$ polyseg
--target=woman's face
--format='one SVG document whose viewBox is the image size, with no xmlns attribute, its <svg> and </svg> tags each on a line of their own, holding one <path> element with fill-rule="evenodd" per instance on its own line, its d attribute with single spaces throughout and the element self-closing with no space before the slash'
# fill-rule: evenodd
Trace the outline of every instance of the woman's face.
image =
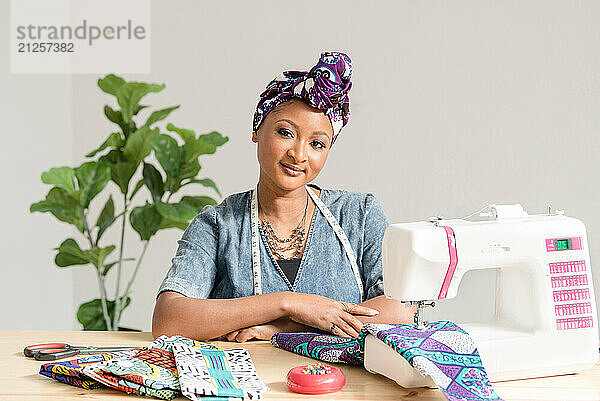
<svg viewBox="0 0 600 401">
<path fill-rule="evenodd" d="M 321 111 L 312 107 L 300 100 L 293 99 L 283 103 L 270 112 L 263 121 L 258 131 L 252 134 L 252 141 L 258 144 L 257 154 L 262 176 L 283 190 L 294 190 L 305 185 L 317 177 L 324 165 L 330 148 L 333 134 L 333 129 L 328 117 Z"/>
</svg>

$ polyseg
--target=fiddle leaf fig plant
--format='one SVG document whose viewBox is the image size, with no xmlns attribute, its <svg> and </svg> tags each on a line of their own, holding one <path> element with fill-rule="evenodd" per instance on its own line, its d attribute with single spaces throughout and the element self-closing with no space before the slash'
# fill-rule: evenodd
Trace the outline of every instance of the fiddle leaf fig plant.
<svg viewBox="0 0 600 401">
<path fill-rule="evenodd" d="M 30 212 L 49 212 L 61 221 L 73 225 L 81 234 L 80 242 L 73 238 L 66 238 L 56 249 L 55 264 L 60 267 L 89 265 L 95 270 L 100 296 L 79 306 L 77 317 L 85 330 L 118 330 L 122 312 L 131 302 L 131 288 L 140 268 L 150 240 L 159 230 L 171 228 L 185 229 L 191 220 L 207 205 L 216 204 L 216 200 L 209 196 L 181 196 L 178 201 L 173 198 L 180 189 L 188 185 L 199 184 L 221 196 L 216 184 L 211 178 L 197 178 L 201 168 L 198 158 L 203 155 L 212 154 L 229 140 L 216 131 L 200 135 L 191 130 L 166 123 L 166 132 L 156 124 L 165 121 L 180 105 L 154 110 L 143 122 L 138 113 L 150 106 L 139 104 L 146 95 L 162 91 L 166 85 L 141 82 L 128 82 L 112 73 L 98 80 L 98 86 L 103 92 L 114 97 L 119 108 L 104 105 L 104 115 L 115 125 L 116 131 L 109 134 L 99 147 L 84 156 L 89 160 L 77 167 L 54 167 L 40 175 L 42 182 L 52 186 L 44 199 L 31 205 Z M 127 220 L 142 242 L 142 252 L 137 258 L 125 258 L 125 229 Z M 119 244 L 104 244 L 103 235 L 116 223 L 120 227 Z M 93 200 L 104 191 L 109 192 L 111 180 L 120 195 L 116 204 L 111 192 L 103 206 Z M 133 272 L 125 285 L 123 275 L 123 262 L 136 261 Z M 115 294 L 110 298 L 106 285 L 110 271 L 115 281 Z M 134 198 L 145 186 L 148 198 L 134 205 Z M 142 177 L 133 185 L 131 181 L 139 170 Z M 90 221 L 91 210 L 98 210 L 95 222 Z M 158 163 L 153 165 L 152 154 Z"/>
</svg>

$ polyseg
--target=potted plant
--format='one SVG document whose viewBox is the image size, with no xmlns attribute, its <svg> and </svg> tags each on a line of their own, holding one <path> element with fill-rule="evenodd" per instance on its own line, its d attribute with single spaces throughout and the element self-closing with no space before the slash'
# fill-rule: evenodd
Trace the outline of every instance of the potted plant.
<svg viewBox="0 0 600 401">
<path fill-rule="evenodd" d="M 179 105 L 153 111 L 145 121 L 140 121 L 139 112 L 149 106 L 139 103 L 147 94 L 163 90 L 166 85 L 141 82 L 128 82 L 112 73 L 98 80 L 98 85 L 102 91 L 115 97 L 119 108 L 115 110 L 107 104 L 104 108 L 104 115 L 118 127 L 99 147 L 86 155 L 89 160 L 77 167 L 55 167 L 41 174 L 42 181 L 52 186 L 44 199 L 31 205 L 30 212 L 49 212 L 59 220 L 74 225 L 81 234 L 82 244 L 73 238 L 66 238 L 56 249 L 55 264 L 60 267 L 79 265 L 90 265 L 95 269 L 100 297 L 79 305 L 77 317 L 84 330 L 118 330 L 122 311 L 131 303 L 130 290 L 142 263 L 151 238 L 161 229 L 174 228 L 184 230 L 192 219 L 207 205 L 218 203 L 210 196 L 183 196 L 177 201 L 173 198 L 181 188 L 193 184 L 199 184 L 220 194 L 215 182 L 209 178 L 197 178 L 201 167 L 198 160 L 200 156 L 215 153 L 216 149 L 227 142 L 228 138 L 215 131 L 200 135 L 189 129 L 177 127 L 170 123 L 166 124 L 166 134 L 156 124 L 166 119 Z M 103 206 L 94 224 L 88 220 L 94 198 L 108 188 L 110 180 L 120 191 L 120 199 L 116 206 L 111 194 Z M 138 259 L 124 258 L 125 240 L 125 227 L 127 221 L 139 235 L 143 245 Z M 104 244 L 103 235 L 114 223 L 120 224 L 120 240 L 118 244 Z M 106 290 L 107 275 L 114 267 L 116 271 L 115 293 L 111 300 Z M 133 272 L 127 283 L 123 283 L 122 262 L 134 260 L 136 264 Z M 136 206 L 133 201 L 142 187 L 147 187 L 148 197 Z M 140 168 L 143 176 L 132 186 L 131 180 Z M 158 162 L 157 167 L 149 160 L 152 153 Z"/>
</svg>

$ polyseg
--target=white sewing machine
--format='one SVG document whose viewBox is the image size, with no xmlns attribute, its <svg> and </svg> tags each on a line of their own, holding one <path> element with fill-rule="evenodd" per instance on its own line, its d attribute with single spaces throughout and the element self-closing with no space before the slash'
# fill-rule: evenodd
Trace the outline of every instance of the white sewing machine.
<svg viewBox="0 0 600 401">
<path fill-rule="evenodd" d="M 418 328 L 423 326 L 422 308 L 456 296 L 465 272 L 477 269 L 498 269 L 496 292 L 488 295 L 495 298 L 494 314 L 491 321 L 456 323 L 472 336 L 491 381 L 498 381 L 576 373 L 593 366 L 598 359 L 598 321 L 585 225 L 581 221 L 564 215 L 562 211 L 540 215 L 529 215 L 518 205 L 492 205 L 487 220 L 471 221 L 463 219 L 446 220 L 438 216 L 425 222 L 393 224 L 386 230 L 383 243 L 383 271 L 385 296 L 418 306 L 414 321 Z M 435 387 L 431 378 L 423 376 L 396 352 L 370 334 L 366 339 L 364 364 L 367 370 L 389 377 L 404 387 Z"/>
</svg>

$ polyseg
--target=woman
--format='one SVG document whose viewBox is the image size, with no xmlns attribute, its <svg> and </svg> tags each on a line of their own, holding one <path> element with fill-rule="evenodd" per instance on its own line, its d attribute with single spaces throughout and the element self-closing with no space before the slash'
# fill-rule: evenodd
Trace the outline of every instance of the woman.
<svg viewBox="0 0 600 401">
<path fill-rule="evenodd" d="M 153 318 L 153 335 L 181 335 L 201 340 L 224 336 L 230 341 L 244 342 L 250 339 L 268 339 L 277 332 L 324 331 L 343 336 L 357 336 L 365 322 L 400 323 L 412 321 L 413 310 L 383 296 L 381 244 L 387 221 L 379 202 L 373 195 L 336 190 L 327 190 L 308 184 L 316 178 L 324 166 L 329 152 L 341 129 L 348 121 L 351 68 L 350 59 L 344 53 L 322 53 L 320 60 L 309 72 L 287 71 L 269 83 L 258 104 L 253 123 L 252 141 L 256 143 L 260 174 L 257 189 L 229 196 L 219 205 L 205 207 L 184 232 L 170 270 L 160 288 Z"/>
</svg>

